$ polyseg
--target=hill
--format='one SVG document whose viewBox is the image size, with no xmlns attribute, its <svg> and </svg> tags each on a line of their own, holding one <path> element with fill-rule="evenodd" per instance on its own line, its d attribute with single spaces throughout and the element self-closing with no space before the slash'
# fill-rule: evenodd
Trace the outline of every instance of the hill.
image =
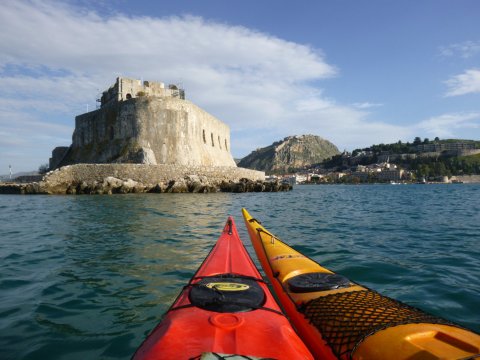
<svg viewBox="0 0 480 360">
<path fill-rule="evenodd" d="M 269 146 L 257 149 L 240 161 L 237 166 L 270 172 L 280 173 L 302 168 L 324 161 L 324 160 L 340 153 L 338 149 L 333 143 L 318 136 L 312 135 L 303 135 L 299 136 L 290 136 Z"/>
<path fill-rule="evenodd" d="M 354 150 L 351 154 L 347 153 L 335 156 L 328 160 L 323 162 L 322 166 L 326 169 L 346 170 L 359 165 L 366 166 L 388 162 L 398 165 L 400 168 L 411 171 L 419 178 L 423 177 L 428 178 L 443 176 L 473 175 L 480 174 L 480 141 L 476 140 L 454 139 L 447 139 L 441 140 L 438 138 L 432 141 L 426 139 L 422 142 L 418 136 L 413 143 L 404 143 L 400 142 L 389 144 L 382 144 L 372 145 L 367 148 Z"/>
</svg>

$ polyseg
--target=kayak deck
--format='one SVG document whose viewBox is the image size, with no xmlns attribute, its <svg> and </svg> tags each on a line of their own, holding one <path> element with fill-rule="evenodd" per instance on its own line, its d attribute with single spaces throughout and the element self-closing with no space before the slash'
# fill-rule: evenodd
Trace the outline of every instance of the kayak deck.
<svg viewBox="0 0 480 360">
<path fill-rule="evenodd" d="M 337 359 L 460 359 L 478 355 L 480 351 L 480 336 L 449 321 L 426 313 L 421 310 L 382 295 L 353 282 L 342 276 L 334 273 L 289 246 L 268 231 L 243 208 L 243 214 L 252 243 L 262 266 L 290 320 L 316 358 Z"/>
<path fill-rule="evenodd" d="M 231 354 L 253 358 L 298 359 L 312 359 L 310 352 L 295 332 L 277 304 L 240 239 L 233 218 L 229 217 L 220 237 L 202 264 L 159 323 L 136 352 L 133 359 L 194 359 L 207 358 L 216 354 Z"/>
</svg>

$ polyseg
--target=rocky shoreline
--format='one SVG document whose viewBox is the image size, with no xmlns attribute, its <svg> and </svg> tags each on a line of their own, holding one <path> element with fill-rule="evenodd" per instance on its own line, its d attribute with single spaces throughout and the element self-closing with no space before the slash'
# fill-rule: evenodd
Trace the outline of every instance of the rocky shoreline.
<svg viewBox="0 0 480 360">
<path fill-rule="evenodd" d="M 268 192 L 291 191 L 292 185 L 278 182 L 268 182 L 260 180 L 251 180 L 244 178 L 237 182 L 231 181 L 222 181 L 218 183 L 211 182 L 204 177 L 200 177 L 195 175 L 191 175 L 179 180 L 171 180 L 167 182 L 161 182 L 154 184 L 146 184 L 130 179 L 124 180 L 110 176 L 100 181 L 95 180 L 91 181 L 75 181 L 70 183 L 54 184 L 45 181 L 21 184 L 17 183 L 8 183 L 0 184 L 0 194 L 21 194 L 25 195 L 34 194 L 80 195 L 87 194 L 94 195 L 109 194 L 150 193 L 205 193 L 228 192 L 234 193 L 255 192 Z"/>
<path fill-rule="evenodd" d="M 203 193 L 226 192 L 240 193 L 247 192 L 269 192 L 288 191 L 292 189 L 291 185 L 278 182 L 265 182 L 265 172 L 235 167 L 188 166 L 176 165 L 120 164 L 77 164 L 60 168 L 48 173 L 39 182 L 19 183 L 0 183 L 0 194 L 111 194 L 146 193 Z"/>
</svg>

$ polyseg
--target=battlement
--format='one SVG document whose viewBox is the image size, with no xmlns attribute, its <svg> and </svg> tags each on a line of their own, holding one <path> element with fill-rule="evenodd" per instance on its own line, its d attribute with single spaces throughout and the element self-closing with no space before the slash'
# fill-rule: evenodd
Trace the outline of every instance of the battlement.
<svg viewBox="0 0 480 360">
<path fill-rule="evenodd" d="M 104 91 L 100 99 L 96 101 L 101 102 L 101 107 L 109 104 L 140 97 L 175 97 L 185 100 L 185 94 L 184 89 L 177 85 L 171 84 L 166 87 L 164 83 L 160 82 L 144 81 L 133 79 L 118 77 L 115 84 L 111 86 L 108 90 Z"/>
</svg>

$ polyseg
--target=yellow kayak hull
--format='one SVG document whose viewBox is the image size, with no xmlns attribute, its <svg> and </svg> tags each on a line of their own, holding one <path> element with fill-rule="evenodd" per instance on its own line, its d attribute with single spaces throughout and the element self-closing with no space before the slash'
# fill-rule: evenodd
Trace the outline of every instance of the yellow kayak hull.
<svg viewBox="0 0 480 360">
<path fill-rule="evenodd" d="M 469 359 L 480 355 L 480 335 L 452 323 L 380 294 L 353 282 L 321 266 L 316 262 L 295 250 L 280 240 L 266 229 L 243 208 L 243 214 L 253 246 L 266 275 L 269 279 L 282 306 L 302 339 L 317 359 L 399 359 L 412 360 L 423 359 L 427 360 L 442 359 Z"/>
</svg>

